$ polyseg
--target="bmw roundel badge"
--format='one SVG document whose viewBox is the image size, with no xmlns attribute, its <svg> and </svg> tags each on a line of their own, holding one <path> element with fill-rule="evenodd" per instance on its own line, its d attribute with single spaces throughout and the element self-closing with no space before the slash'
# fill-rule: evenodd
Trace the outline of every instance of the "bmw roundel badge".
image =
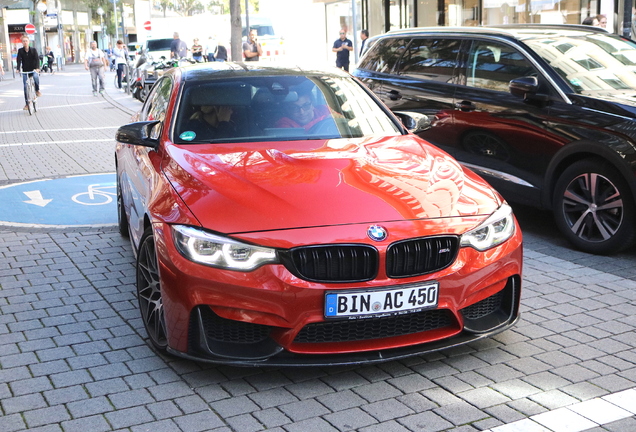
<svg viewBox="0 0 636 432">
<path fill-rule="evenodd" d="M 388 234 L 387 230 L 383 227 L 378 225 L 371 225 L 367 230 L 367 234 L 370 239 L 374 241 L 382 241 L 386 239 L 388 235 Z"/>
</svg>

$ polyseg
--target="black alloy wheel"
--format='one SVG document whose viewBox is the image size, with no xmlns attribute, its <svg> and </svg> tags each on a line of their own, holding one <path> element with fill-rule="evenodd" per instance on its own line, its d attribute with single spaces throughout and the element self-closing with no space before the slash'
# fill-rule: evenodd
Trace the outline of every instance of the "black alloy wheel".
<svg viewBox="0 0 636 432">
<path fill-rule="evenodd" d="M 166 350 L 167 346 L 167 337 L 159 272 L 154 239 L 152 227 L 148 227 L 141 238 L 137 259 L 137 293 L 142 319 L 148 335 L 153 346 L 158 350 L 162 352 Z"/>
<path fill-rule="evenodd" d="M 553 206 L 556 223 L 570 242 L 583 251 L 595 254 L 610 254 L 618 252 L 632 245 L 635 239 L 634 200 L 626 183 L 615 168 L 602 161 L 589 159 L 578 161 L 567 168 L 557 181 L 553 199 Z"/>
</svg>

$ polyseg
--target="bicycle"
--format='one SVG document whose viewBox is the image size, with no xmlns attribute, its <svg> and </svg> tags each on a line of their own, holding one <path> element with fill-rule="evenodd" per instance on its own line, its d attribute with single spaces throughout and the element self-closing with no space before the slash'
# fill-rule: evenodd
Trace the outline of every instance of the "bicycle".
<svg viewBox="0 0 636 432">
<path fill-rule="evenodd" d="M 32 115 L 37 112 L 36 102 L 37 98 L 35 89 L 35 85 L 33 75 L 33 71 L 28 72 L 19 72 L 23 75 L 27 75 L 28 76 L 26 84 L 26 105 L 28 109 L 29 114 Z"/>
</svg>

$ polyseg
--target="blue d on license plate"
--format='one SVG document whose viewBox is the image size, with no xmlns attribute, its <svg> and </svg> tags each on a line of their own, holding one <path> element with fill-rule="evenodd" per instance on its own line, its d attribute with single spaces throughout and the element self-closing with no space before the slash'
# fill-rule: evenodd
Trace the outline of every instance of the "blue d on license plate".
<svg viewBox="0 0 636 432">
<path fill-rule="evenodd" d="M 389 289 L 379 290 L 355 290 L 335 292 L 331 291 L 326 293 L 325 302 L 325 318 L 336 318 L 347 317 L 352 318 L 377 315 L 388 315 L 415 312 L 428 308 L 437 307 L 439 286 L 437 282 L 410 285 L 397 288 L 393 287 Z"/>
</svg>

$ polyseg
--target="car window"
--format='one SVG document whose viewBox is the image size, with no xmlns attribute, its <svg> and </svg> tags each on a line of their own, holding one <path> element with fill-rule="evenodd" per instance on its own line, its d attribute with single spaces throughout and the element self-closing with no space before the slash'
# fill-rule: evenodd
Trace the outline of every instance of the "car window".
<svg viewBox="0 0 636 432">
<path fill-rule="evenodd" d="M 358 66 L 358 68 L 383 73 L 391 73 L 405 50 L 411 38 L 387 38 L 377 42 L 371 47 L 366 55 Z"/>
<path fill-rule="evenodd" d="M 140 119 L 148 121 L 159 120 L 163 122 L 165 118 L 168 107 L 172 85 L 172 80 L 168 77 L 163 77 L 155 84 L 144 105 L 141 112 Z M 157 138 L 161 128 L 155 127 L 153 130 L 153 136 L 150 138 Z"/>
<path fill-rule="evenodd" d="M 166 38 L 167 39 L 152 39 L 147 41 L 147 49 L 150 51 L 163 51 L 170 50 L 171 44 L 173 40 L 174 39 L 170 39 Z"/>
<path fill-rule="evenodd" d="M 538 73 L 529 60 L 512 47 L 504 44 L 492 41 L 473 41 L 469 52 L 466 77 L 466 82 L 467 86 L 507 92 L 509 91 L 509 82 L 514 79 L 526 76 L 538 76 Z"/>
<path fill-rule="evenodd" d="M 421 78 L 443 82 L 451 82 L 455 74 L 455 70 L 458 65 L 458 56 L 460 51 L 461 41 L 457 39 L 433 39 L 415 38 L 411 43 L 406 50 L 400 63 L 398 73 L 417 78 Z"/>
<path fill-rule="evenodd" d="M 364 89 L 361 85 L 350 77 L 320 76 L 272 76 L 266 77 L 257 75 L 252 77 L 218 79 L 207 81 L 186 81 L 176 117 L 174 136 L 174 143 L 187 144 L 217 142 L 275 141 L 364 137 L 372 135 L 398 135 L 402 132 L 399 127 Z"/>
</svg>

